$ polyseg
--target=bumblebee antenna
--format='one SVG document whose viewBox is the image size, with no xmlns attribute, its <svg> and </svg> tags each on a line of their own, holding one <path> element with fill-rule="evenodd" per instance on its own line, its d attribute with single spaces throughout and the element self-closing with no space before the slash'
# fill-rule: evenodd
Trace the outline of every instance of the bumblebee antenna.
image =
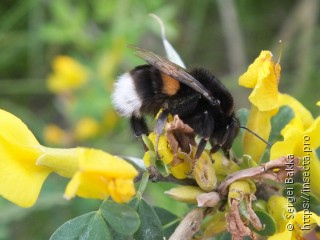
<svg viewBox="0 0 320 240">
<path fill-rule="evenodd" d="M 241 126 L 239 127 L 246 130 L 255 136 L 262 141 L 267 145 L 269 146 L 267 147 L 271 147 L 271 144 L 265 140 L 257 134 L 248 128 L 243 126 Z"/>
</svg>

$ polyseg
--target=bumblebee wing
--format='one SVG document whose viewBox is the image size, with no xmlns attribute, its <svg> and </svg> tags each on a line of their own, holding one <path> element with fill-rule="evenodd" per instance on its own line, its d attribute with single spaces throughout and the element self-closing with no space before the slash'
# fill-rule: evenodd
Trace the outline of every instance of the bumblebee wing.
<svg viewBox="0 0 320 240">
<path fill-rule="evenodd" d="M 135 50 L 135 54 L 139 57 L 143 59 L 156 68 L 165 74 L 188 86 L 198 92 L 204 97 L 213 105 L 219 105 L 219 100 L 214 98 L 208 90 L 197 80 L 191 75 L 187 71 L 187 70 L 176 64 L 157 55 L 152 52 L 135 46 L 129 45 L 129 47 Z"/>
</svg>

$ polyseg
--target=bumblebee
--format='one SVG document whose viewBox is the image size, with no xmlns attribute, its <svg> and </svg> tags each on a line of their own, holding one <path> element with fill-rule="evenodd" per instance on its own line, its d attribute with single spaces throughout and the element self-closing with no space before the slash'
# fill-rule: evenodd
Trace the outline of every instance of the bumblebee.
<svg viewBox="0 0 320 240">
<path fill-rule="evenodd" d="M 149 133 L 144 117 L 146 115 L 151 115 L 155 116 L 162 108 L 163 110 L 156 121 L 155 133 L 160 135 L 163 130 L 169 114 L 173 115 L 177 114 L 182 121 L 190 126 L 201 139 L 196 154 L 196 158 L 199 158 L 205 147 L 208 141 L 211 145 L 211 152 L 213 153 L 222 149 L 226 156 L 229 156 L 229 151 L 235 138 L 239 132 L 240 124 L 239 120 L 235 115 L 234 100 L 231 94 L 221 82 L 213 75 L 208 71 L 202 68 L 195 68 L 191 70 L 184 69 L 178 65 L 147 50 L 131 46 L 135 50 L 135 54 L 139 57 L 145 60 L 148 64 L 139 66 L 126 73 L 119 77 L 115 83 L 112 99 L 115 108 L 119 115 L 130 118 L 131 126 L 136 136 Z"/>
</svg>

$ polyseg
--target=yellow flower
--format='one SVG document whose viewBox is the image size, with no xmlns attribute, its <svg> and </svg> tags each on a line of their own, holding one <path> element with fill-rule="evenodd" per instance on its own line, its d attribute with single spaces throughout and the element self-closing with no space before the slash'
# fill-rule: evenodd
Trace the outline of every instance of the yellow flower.
<svg viewBox="0 0 320 240">
<path fill-rule="evenodd" d="M 296 156 L 301 158 L 300 163 L 304 169 L 303 175 L 306 179 L 310 179 L 310 183 L 311 191 L 315 193 L 320 197 L 320 186 L 317 178 L 320 171 L 320 163 L 315 151 L 320 145 L 320 116 L 306 129 L 304 127 L 301 118 L 296 118 L 287 125 L 281 132 L 285 140 L 276 142 L 272 147 L 270 153 L 270 159 L 275 159 L 281 156 L 292 154 Z"/>
<path fill-rule="evenodd" d="M 135 192 L 133 182 L 133 178 L 137 175 L 137 171 L 127 162 L 117 157 L 111 155 L 99 150 L 82 148 L 62 149 L 48 148 L 40 145 L 32 133 L 20 119 L 9 113 L 0 109 L 0 153 L 1 157 L 0 166 L 0 195 L 12 202 L 22 207 L 29 207 L 33 205 L 37 199 L 42 186 L 49 173 L 54 172 L 64 177 L 72 178 L 66 189 L 65 197 L 70 198 L 76 195 L 84 197 L 101 199 L 110 196 L 117 202 L 122 202 L 127 201 L 132 197 Z"/>
<path fill-rule="evenodd" d="M 171 151 L 171 149 L 167 140 L 166 136 L 162 135 L 161 135 L 158 141 L 158 153 L 160 157 L 160 158 L 165 164 L 169 164 L 173 159 L 173 155 Z M 156 138 L 156 134 L 153 132 L 149 134 L 149 138 L 155 147 Z"/>
<path fill-rule="evenodd" d="M 151 159 L 154 154 L 155 157 L 155 154 L 149 150 L 147 151 L 146 151 L 143 157 L 144 164 L 146 167 L 150 167 L 152 161 L 151 160 Z"/>
<path fill-rule="evenodd" d="M 57 56 L 53 61 L 53 68 L 54 72 L 48 77 L 47 82 L 48 89 L 54 93 L 61 93 L 70 90 L 76 89 L 80 87 L 87 81 L 88 77 L 88 71 L 82 65 L 72 58 L 67 56 Z"/>
<path fill-rule="evenodd" d="M 176 165 L 173 165 L 171 164 L 169 169 L 171 173 L 175 178 L 180 179 L 184 179 L 189 177 L 189 174 L 191 170 L 190 162 L 185 157 L 180 159 L 184 161 L 182 161 Z"/>
<path fill-rule="evenodd" d="M 277 223 L 277 233 L 267 239 L 270 240 L 276 240 L 280 239 L 287 240 L 296 240 L 302 239 L 302 237 L 315 227 L 316 223 L 319 227 L 320 223 L 320 217 L 315 214 L 316 213 L 311 212 L 307 209 L 303 211 L 296 212 L 293 207 L 288 208 L 288 201 L 285 197 L 279 196 L 272 196 L 268 201 L 268 211 L 273 217 Z"/>
<path fill-rule="evenodd" d="M 294 219 L 290 220 L 289 221 L 285 223 L 284 227 L 286 227 L 284 231 L 280 232 L 279 232 L 268 238 L 268 240 L 298 240 L 303 239 L 302 237 L 309 232 L 310 232 L 309 229 L 313 229 L 313 225 L 318 224 L 316 225 L 320 226 L 320 217 L 316 215 L 316 214 L 312 212 L 307 215 L 302 211 L 300 211 L 294 215 Z M 308 223 L 310 227 L 304 226 L 303 218 L 307 217 L 309 222 Z"/>
<path fill-rule="evenodd" d="M 104 199 L 110 196 L 117 202 L 128 202 L 135 193 L 133 178 L 137 176 L 137 172 L 134 167 L 122 159 L 99 150 L 81 148 L 77 148 L 77 150 L 79 161 L 79 165 L 71 180 L 68 184 L 65 192 L 65 196 L 68 200 L 76 195 L 81 197 L 90 198 Z"/>
<path fill-rule="evenodd" d="M 44 154 L 38 158 L 36 163 L 42 166 L 46 166 L 54 172 L 64 177 L 71 178 L 71 179 L 67 186 L 64 197 L 71 200 L 75 195 L 86 198 L 104 199 L 110 196 L 117 202 L 127 202 L 135 194 L 135 190 L 133 180 L 138 174 L 135 168 L 124 160 L 116 156 L 114 156 L 100 150 L 84 148 L 80 147 L 71 149 L 56 149 L 43 147 Z"/>
<path fill-rule="evenodd" d="M 100 129 L 99 123 L 94 119 L 90 117 L 85 117 L 81 119 L 80 119 L 76 125 L 74 131 L 75 138 L 78 140 L 84 140 L 89 139 L 95 137 L 99 133 Z"/>
<path fill-rule="evenodd" d="M 252 104 L 250 114 L 248 120 L 247 127 L 263 138 L 268 140 L 271 129 L 270 119 L 276 114 L 279 106 L 278 101 L 279 95 L 278 88 L 278 84 L 280 77 L 280 72 L 281 68 L 279 63 L 275 64 L 272 58 L 272 53 L 269 51 L 262 51 L 257 59 L 249 66 L 247 71 L 239 79 L 239 85 L 249 88 L 253 88 L 253 90 L 249 97 L 249 99 Z M 244 154 L 250 155 L 258 163 L 266 147 L 266 144 L 248 132 L 244 132 L 243 138 Z"/>
<path fill-rule="evenodd" d="M 276 142 L 272 147 L 270 153 L 270 160 L 275 159 L 281 156 L 292 154 L 301 158 L 300 162 L 304 168 L 305 173 L 304 174 L 310 176 L 310 182 L 311 190 L 319 196 L 320 196 L 320 186 L 317 182 L 317 177 L 320 171 L 320 163 L 315 151 L 320 145 L 320 117 L 314 120 L 310 112 L 299 102 L 291 96 L 284 94 L 280 94 L 280 105 L 288 105 L 294 112 L 295 116 L 286 126 L 281 132 L 281 133 L 285 140 Z"/>
<path fill-rule="evenodd" d="M 275 64 L 272 58 L 272 53 L 269 51 L 262 51 L 257 59 L 250 65 L 248 69 L 239 79 L 239 85 L 249 88 L 253 88 L 253 90 L 249 97 L 250 102 L 254 105 L 261 111 L 268 111 L 273 109 L 278 106 L 278 84 L 280 76 L 280 72 L 281 68 L 279 63 Z"/>
<path fill-rule="evenodd" d="M 285 230 L 286 224 L 294 215 L 296 212 L 296 210 L 291 204 L 289 208 L 288 205 L 289 207 L 288 199 L 282 196 L 274 195 L 268 199 L 267 206 L 268 212 L 274 219 L 277 225 L 277 233 L 282 232 Z"/>
<path fill-rule="evenodd" d="M 24 207 L 29 207 L 34 204 L 38 196 L 44 181 L 51 172 L 51 170 L 45 167 L 36 165 L 35 162 L 37 158 L 41 155 L 40 145 L 34 136 L 23 122 L 12 114 L 0 109 L 0 154 L 1 158 L 0 165 L 0 195 L 19 206 Z"/>
<path fill-rule="evenodd" d="M 314 120 L 311 113 L 297 100 L 291 96 L 287 94 L 279 93 L 279 107 L 284 106 L 289 106 L 293 111 L 295 116 L 293 120 L 292 121 L 295 119 L 297 122 L 298 120 L 296 119 L 300 119 L 302 124 L 305 129 L 309 127 L 312 123 Z"/>
<path fill-rule="evenodd" d="M 252 105 L 249 115 L 247 125 L 246 127 L 250 129 L 256 133 L 264 139 L 268 140 L 270 135 L 271 127 L 271 118 L 276 114 L 276 110 L 266 111 L 259 111 L 258 107 Z M 245 132 L 243 136 L 243 148 L 244 154 L 250 155 L 254 161 L 259 162 L 261 157 L 266 149 L 267 145 L 255 136 L 249 132 Z"/>
</svg>

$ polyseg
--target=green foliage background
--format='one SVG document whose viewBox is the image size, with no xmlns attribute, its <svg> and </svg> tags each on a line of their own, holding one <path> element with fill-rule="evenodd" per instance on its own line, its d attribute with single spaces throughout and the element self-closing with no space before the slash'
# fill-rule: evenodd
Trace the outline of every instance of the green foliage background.
<svg viewBox="0 0 320 240">
<path fill-rule="evenodd" d="M 165 24 L 168 38 L 188 66 L 203 66 L 209 69 L 225 83 L 234 95 L 237 108 L 249 106 L 247 99 L 249 91 L 238 86 L 237 81 L 239 76 L 263 49 L 272 51 L 277 60 L 280 47 L 278 40 L 282 40 L 283 53 L 281 59 L 282 71 L 280 85 L 280 90 L 294 96 L 316 115 L 320 112 L 315 103 L 319 100 L 320 76 L 320 52 L 319 1 L 315 0 L 304 1 L 290 0 L 277 1 L 231 0 L 174 1 L 162 0 L 155 1 L 141 0 L 56 0 L 52 1 L 38 0 L 22 0 L 18 1 L 4 0 L 0 2 L 0 107 L 19 116 L 26 123 L 42 144 L 47 145 L 43 136 L 43 130 L 46 125 L 53 122 L 63 127 L 86 115 L 100 118 L 101 104 L 105 110 L 113 111 L 110 101 L 112 85 L 118 75 L 141 63 L 125 46 L 130 43 L 160 54 L 164 53 L 160 37 L 160 30 L 158 24 L 147 13 L 154 13 L 161 17 Z M 0 239 L 47 239 L 61 225 L 68 220 L 82 214 L 98 209 L 101 202 L 93 200 L 77 199 L 66 201 L 62 197 L 66 181 L 51 175 L 46 182 L 37 204 L 31 209 L 21 209 L 0 198 Z M 91 90 L 100 88 L 94 80 L 85 94 L 80 94 L 79 107 L 71 114 L 62 109 L 55 95 L 49 92 L 46 86 L 46 79 L 51 71 L 51 63 L 54 57 L 61 54 L 68 55 L 79 61 L 94 72 L 93 78 L 103 81 L 105 87 L 104 91 Z M 128 155 L 142 157 L 142 148 L 132 136 L 126 121 L 119 119 L 115 129 L 106 129 L 97 138 L 86 141 L 73 141 L 70 146 L 81 145 L 103 149 L 114 154 Z M 166 208 L 181 216 L 187 208 L 184 204 L 178 204 L 161 194 L 170 187 L 165 184 L 150 184 L 146 197 L 156 205 Z"/>
</svg>

